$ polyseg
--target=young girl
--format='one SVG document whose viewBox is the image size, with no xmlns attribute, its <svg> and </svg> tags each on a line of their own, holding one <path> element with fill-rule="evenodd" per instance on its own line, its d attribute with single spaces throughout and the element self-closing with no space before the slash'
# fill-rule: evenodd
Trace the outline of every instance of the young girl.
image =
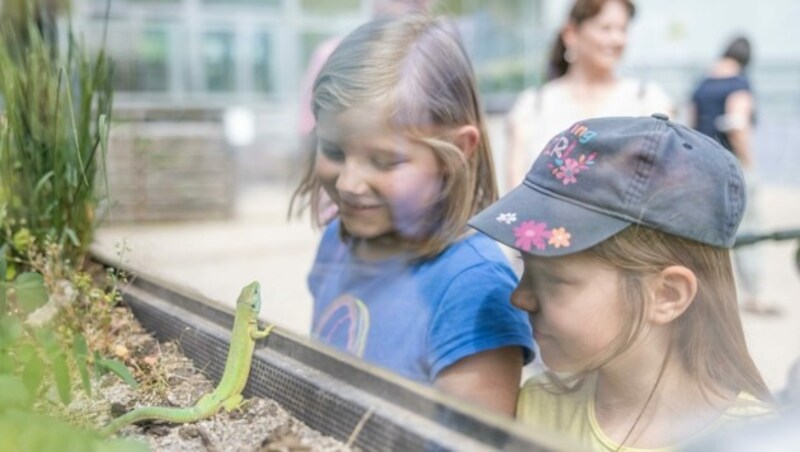
<svg viewBox="0 0 800 452">
<path fill-rule="evenodd" d="M 325 230 L 308 282 L 314 298 L 313 337 L 415 380 L 434 384 L 445 391 L 512 415 L 519 388 L 521 366 L 533 356 L 530 328 L 523 314 L 508 301 L 517 279 L 496 243 L 466 227 L 467 219 L 496 199 L 496 180 L 470 62 L 450 25 L 420 15 L 372 21 L 349 34 L 323 66 L 313 88 L 313 109 L 317 122 L 318 149 L 292 201 L 309 200 L 313 216 L 322 188 L 338 208 L 338 217 Z"/>
<path fill-rule="evenodd" d="M 729 252 L 744 208 L 744 181 L 736 159 L 712 139 L 668 120 L 662 113 L 640 118 L 602 118 L 580 122 L 553 138 L 537 159 L 522 184 L 474 218 L 469 224 L 521 252 L 525 269 L 511 302 L 528 312 L 543 361 L 550 373 L 527 380 L 518 399 L 517 415 L 522 421 L 551 428 L 595 450 L 674 448 L 704 432 L 770 412 L 771 397 L 747 350 L 738 313 Z"/>
</svg>

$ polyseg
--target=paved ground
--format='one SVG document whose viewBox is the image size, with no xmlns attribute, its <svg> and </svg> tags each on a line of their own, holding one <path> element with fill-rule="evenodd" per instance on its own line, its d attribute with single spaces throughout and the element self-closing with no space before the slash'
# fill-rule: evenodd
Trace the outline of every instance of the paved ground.
<svg viewBox="0 0 800 452">
<path fill-rule="evenodd" d="M 306 334 L 310 327 L 311 299 L 306 288 L 305 277 L 312 262 L 319 234 L 310 225 L 308 220 L 287 221 L 286 217 L 289 195 L 288 187 L 268 185 L 244 189 L 238 197 L 235 217 L 228 221 L 144 224 L 103 227 L 97 233 L 93 251 L 134 268 L 139 273 L 157 277 L 187 291 L 198 292 L 217 304 L 233 307 L 241 287 L 254 280 L 261 281 L 263 296 L 262 317 L 299 333 Z"/>
<path fill-rule="evenodd" d="M 222 305 L 232 307 L 241 287 L 253 280 L 261 281 L 264 293 L 263 317 L 301 334 L 307 334 L 310 325 L 311 301 L 306 289 L 305 277 L 313 257 L 318 235 L 306 221 L 287 222 L 285 216 L 289 191 L 287 187 L 268 185 L 244 189 L 238 199 L 236 217 L 229 221 L 215 222 L 115 226 L 100 228 L 94 247 L 95 251 L 121 260 L 141 273 L 150 274 L 188 290 L 197 292 Z M 783 387 L 788 367 L 794 358 L 800 355 L 800 274 L 794 269 L 793 256 L 797 245 L 787 242 L 773 242 L 764 244 L 764 278 L 766 297 L 784 307 L 783 315 L 775 317 L 759 317 L 743 313 L 743 319 L 751 351 L 771 388 L 776 389 Z M 800 187 L 764 187 L 760 201 L 764 207 L 766 229 L 800 227 Z M 129 249 L 119 256 L 119 249 L 123 246 Z"/>
</svg>

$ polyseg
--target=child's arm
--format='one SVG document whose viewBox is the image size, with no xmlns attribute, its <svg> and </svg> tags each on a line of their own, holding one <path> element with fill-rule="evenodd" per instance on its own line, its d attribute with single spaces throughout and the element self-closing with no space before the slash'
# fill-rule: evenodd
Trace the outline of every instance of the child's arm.
<svg viewBox="0 0 800 452">
<path fill-rule="evenodd" d="M 749 91 L 742 90 L 733 93 L 727 98 L 725 108 L 725 121 L 728 128 L 727 133 L 730 144 L 734 153 L 738 158 L 743 168 L 747 170 L 752 169 L 753 164 L 753 160 L 751 152 L 751 127 L 750 122 L 752 117 L 753 107 L 753 97 Z"/>
<path fill-rule="evenodd" d="M 450 366 L 442 370 L 434 382 L 436 386 L 446 392 L 461 398 L 510 416 L 514 415 L 520 383 L 523 361 L 521 349 L 517 346 L 510 346 L 497 349 L 489 350 L 463 358 Z"/>
</svg>

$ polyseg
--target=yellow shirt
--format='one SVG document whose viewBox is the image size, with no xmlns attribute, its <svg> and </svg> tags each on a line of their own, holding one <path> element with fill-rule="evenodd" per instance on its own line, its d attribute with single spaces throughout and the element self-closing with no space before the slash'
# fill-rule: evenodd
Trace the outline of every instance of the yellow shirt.
<svg viewBox="0 0 800 452">
<path fill-rule="evenodd" d="M 664 447 L 648 449 L 625 447 L 619 450 L 619 444 L 605 435 L 595 417 L 594 399 L 596 379 L 593 375 L 586 379 L 578 389 L 572 392 L 562 393 L 548 384 L 547 376 L 539 376 L 529 379 L 522 388 L 517 403 L 517 417 L 520 421 L 559 433 L 595 451 L 660 452 L 674 451 L 684 444 L 669 445 Z M 711 425 L 702 431 L 699 435 L 751 420 L 755 417 L 774 418 L 774 412 L 751 395 L 740 392 L 737 402 Z M 687 442 L 696 438 L 686 438 Z"/>
</svg>

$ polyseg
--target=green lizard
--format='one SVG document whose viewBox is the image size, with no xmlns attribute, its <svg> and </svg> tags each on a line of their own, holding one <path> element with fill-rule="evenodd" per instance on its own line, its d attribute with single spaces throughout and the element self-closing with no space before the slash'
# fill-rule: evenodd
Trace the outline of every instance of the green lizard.
<svg viewBox="0 0 800 452">
<path fill-rule="evenodd" d="M 213 391 L 200 398 L 194 406 L 185 408 L 157 407 L 144 407 L 133 410 L 115 419 L 100 431 L 104 435 L 109 435 L 126 425 L 144 420 L 156 419 L 179 423 L 193 422 L 213 416 L 223 407 L 229 412 L 241 404 L 243 397 L 241 393 L 248 380 L 256 340 L 267 336 L 275 325 L 271 325 L 263 330 L 258 330 L 257 318 L 261 304 L 259 282 L 254 282 L 243 288 L 237 302 L 234 324 L 226 364 L 221 381 Z"/>
</svg>

